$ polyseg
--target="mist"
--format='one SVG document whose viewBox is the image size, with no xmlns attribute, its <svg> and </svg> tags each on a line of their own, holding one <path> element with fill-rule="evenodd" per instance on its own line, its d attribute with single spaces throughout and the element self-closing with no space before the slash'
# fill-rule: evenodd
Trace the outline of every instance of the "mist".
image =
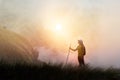
<svg viewBox="0 0 120 80">
<path fill-rule="evenodd" d="M 93 66 L 108 67 L 112 66 L 113 67 L 120 67 L 119 59 L 120 55 L 119 53 L 120 51 L 120 45 L 119 40 L 120 42 L 120 35 L 119 37 L 120 31 L 120 20 L 119 22 L 120 14 L 120 9 L 119 11 L 120 5 L 119 6 L 120 1 L 118 0 L 67 0 L 0 0 L 0 25 L 25 37 L 32 43 L 34 47 L 39 53 L 38 60 L 49 63 L 49 62 L 54 63 L 65 63 L 67 54 L 68 53 L 69 41 L 74 49 L 77 45 L 77 40 L 82 38 L 86 47 L 87 52 L 85 58 L 86 63 L 91 65 Z M 63 23 L 68 33 L 67 38 L 63 38 L 66 40 L 54 40 L 53 36 L 56 36 L 51 32 L 47 26 L 51 26 L 52 21 L 53 19 L 56 21 Z M 77 52 L 72 52 L 71 50 L 69 58 L 68 63 L 75 65 L 78 65 L 77 56 Z M 63 46 L 65 47 L 60 47 Z"/>
</svg>

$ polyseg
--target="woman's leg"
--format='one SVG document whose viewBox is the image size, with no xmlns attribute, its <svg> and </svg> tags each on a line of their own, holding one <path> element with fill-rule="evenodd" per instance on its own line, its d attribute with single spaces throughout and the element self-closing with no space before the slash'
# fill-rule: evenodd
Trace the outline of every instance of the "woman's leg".
<svg viewBox="0 0 120 80">
<path fill-rule="evenodd" d="M 79 66 L 82 67 L 80 66 L 85 66 L 84 60 L 84 56 L 78 56 L 78 57 Z"/>
<path fill-rule="evenodd" d="M 85 66 L 84 57 L 83 55 L 82 60 L 82 65 Z"/>
<path fill-rule="evenodd" d="M 80 56 L 78 56 L 78 60 L 80 68 L 82 65 L 82 60 Z"/>
</svg>

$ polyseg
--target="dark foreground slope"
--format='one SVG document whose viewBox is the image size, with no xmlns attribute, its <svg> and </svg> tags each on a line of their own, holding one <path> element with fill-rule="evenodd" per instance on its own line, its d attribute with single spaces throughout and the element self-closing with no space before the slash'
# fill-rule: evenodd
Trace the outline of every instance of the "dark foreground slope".
<svg viewBox="0 0 120 80">
<path fill-rule="evenodd" d="M 33 65 L 35 66 L 29 65 L 23 65 L 17 64 L 13 66 L 10 65 L 0 64 L 0 80 L 120 80 L 120 75 L 119 73 L 120 71 L 116 69 L 108 69 L 106 70 L 98 68 L 92 68 L 86 67 L 82 68 L 74 67 L 66 66 L 68 67 L 63 67 L 59 65 L 57 66 L 44 65 L 40 66 L 36 65 L 38 66 Z"/>
</svg>

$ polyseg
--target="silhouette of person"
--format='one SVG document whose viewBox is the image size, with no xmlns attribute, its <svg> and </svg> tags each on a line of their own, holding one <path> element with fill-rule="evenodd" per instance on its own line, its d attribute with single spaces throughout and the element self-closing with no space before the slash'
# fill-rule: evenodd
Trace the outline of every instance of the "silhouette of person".
<svg viewBox="0 0 120 80">
<path fill-rule="evenodd" d="M 84 57 L 86 54 L 86 50 L 82 40 L 78 40 L 78 47 L 77 45 L 76 49 L 74 49 L 70 47 L 68 48 L 73 51 L 78 51 L 78 58 L 79 66 L 82 67 L 80 66 L 85 66 Z"/>
</svg>

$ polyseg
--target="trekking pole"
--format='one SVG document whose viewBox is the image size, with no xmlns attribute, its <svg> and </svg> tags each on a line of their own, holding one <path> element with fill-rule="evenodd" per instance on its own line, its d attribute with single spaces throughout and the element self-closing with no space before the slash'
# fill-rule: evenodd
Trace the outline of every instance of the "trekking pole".
<svg viewBox="0 0 120 80">
<path fill-rule="evenodd" d="M 66 66 L 67 64 L 70 52 L 70 49 L 68 49 L 68 52 L 66 60 Z M 71 48 L 71 43 L 70 46 Z"/>
</svg>

